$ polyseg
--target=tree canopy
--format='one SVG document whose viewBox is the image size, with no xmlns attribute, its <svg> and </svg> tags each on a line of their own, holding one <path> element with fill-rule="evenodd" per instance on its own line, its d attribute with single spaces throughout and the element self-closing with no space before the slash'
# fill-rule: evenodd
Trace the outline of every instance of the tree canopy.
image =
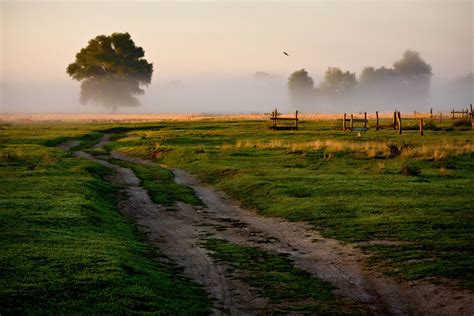
<svg viewBox="0 0 474 316">
<path fill-rule="evenodd" d="M 355 73 L 351 73 L 348 71 L 344 72 L 340 69 L 336 67 L 329 67 L 325 73 L 324 81 L 320 84 L 317 91 L 324 94 L 343 95 L 351 91 L 357 84 Z"/>
<path fill-rule="evenodd" d="M 67 72 L 72 78 L 81 82 L 81 102 L 84 103 L 94 102 L 112 108 L 115 113 L 118 106 L 135 106 L 140 104 L 135 95 L 143 94 L 144 90 L 140 86 L 150 84 L 153 71 L 153 64 L 143 58 L 145 53 L 143 48 L 136 46 L 129 33 L 114 33 L 109 36 L 104 35 L 100 35 L 89 41 L 87 46 L 83 48 L 76 55 L 76 60 L 67 67 Z"/>
<path fill-rule="evenodd" d="M 296 71 L 289 77 L 288 82 L 288 87 L 291 99 L 293 103 L 305 103 L 311 98 L 314 85 L 313 79 L 309 76 L 307 71 L 305 69 L 301 69 Z"/>
</svg>

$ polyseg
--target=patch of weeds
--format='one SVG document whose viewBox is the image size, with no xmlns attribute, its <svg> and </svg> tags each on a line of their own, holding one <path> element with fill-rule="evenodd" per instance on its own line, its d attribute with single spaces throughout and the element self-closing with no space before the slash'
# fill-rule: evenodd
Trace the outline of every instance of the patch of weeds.
<svg viewBox="0 0 474 316">
<path fill-rule="evenodd" d="M 393 143 L 389 143 L 388 145 L 387 143 L 387 147 L 389 151 L 390 157 L 396 157 L 400 155 L 401 153 L 401 149 L 397 144 Z"/>
<path fill-rule="evenodd" d="M 438 129 L 438 127 L 434 120 L 429 120 L 424 123 L 424 129 L 427 130 L 437 131 Z"/>
<path fill-rule="evenodd" d="M 389 156 L 392 157 L 396 157 L 401 155 L 402 153 L 403 152 L 408 150 L 414 147 L 414 145 L 412 144 L 403 142 L 401 145 L 397 145 L 396 143 L 391 143 L 387 144 L 387 147 L 389 152 Z"/>
<path fill-rule="evenodd" d="M 419 176 L 421 173 L 421 169 L 417 166 L 411 162 L 406 161 L 404 162 L 403 163 L 400 172 L 402 174 L 406 176 Z"/>
<path fill-rule="evenodd" d="M 466 131 L 467 130 L 471 130 L 472 128 L 472 121 L 468 119 L 457 119 L 459 120 L 454 120 L 452 123 L 452 127 L 456 130 Z"/>
</svg>

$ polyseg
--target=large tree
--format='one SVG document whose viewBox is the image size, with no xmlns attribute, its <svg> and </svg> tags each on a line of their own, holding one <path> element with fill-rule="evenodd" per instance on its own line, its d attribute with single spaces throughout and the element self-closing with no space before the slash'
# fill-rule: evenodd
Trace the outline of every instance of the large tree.
<svg viewBox="0 0 474 316">
<path fill-rule="evenodd" d="M 67 72 L 72 78 L 81 82 L 81 103 L 85 104 L 90 102 L 109 107 L 116 113 L 118 106 L 135 106 L 140 104 L 135 95 L 145 94 L 141 86 L 150 84 L 153 71 L 153 65 L 144 58 L 144 51 L 142 47 L 137 47 L 131 37 L 129 33 L 114 33 L 110 36 L 100 35 L 89 41 L 88 45 L 77 53 L 75 62 L 70 64 L 67 68 Z"/>
</svg>

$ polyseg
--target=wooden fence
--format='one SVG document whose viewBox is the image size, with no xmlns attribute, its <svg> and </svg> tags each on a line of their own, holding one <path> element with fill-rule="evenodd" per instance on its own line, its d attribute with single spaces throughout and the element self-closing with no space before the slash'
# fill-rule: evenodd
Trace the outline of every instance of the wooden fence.
<svg viewBox="0 0 474 316">
<path fill-rule="evenodd" d="M 295 116 L 294 118 L 288 117 L 280 117 L 281 113 L 279 113 L 276 108 L 271 114 L 270 120 L 272 121 L 272 126 L 270 126 L 271 129 L 278 130 L 298 130 L 298 121 L 299 123 L 298 114 L 298 110 L 295 111 Z M 278 125 L 279 121 L 293 121 L 295 125 Z"/>
</svg>

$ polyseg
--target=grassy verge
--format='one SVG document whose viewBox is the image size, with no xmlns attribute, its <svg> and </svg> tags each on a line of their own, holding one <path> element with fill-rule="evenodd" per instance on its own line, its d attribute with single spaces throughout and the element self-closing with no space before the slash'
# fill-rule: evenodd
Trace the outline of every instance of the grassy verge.
<svg viewBox="0 0 474 316">
<path fill-rule="evenodd" d="M 473 131 L 452 130 L 450 122 L 438 124 L 437 130 L 427 130 L 422 138 L 415 130 L 407 130 L 401 135 L 390 129 L 378 131 L 373 130 L 360 134 L 340 131 L 340 121 L 302 122 L 300 132 L 269 131 L 264 122 L 247 121 L 225 122 L 196 122 L 172 122 L 157 130 L 134 131 L 134 135 L 118 140 L 109 147 L 143 158 L 155 159 L 168 165 L 183 168 L 240 200 L 245 206 L 258 209 L 262 214 L 283 217 L 292 220 L 310 222 L 326 236 L 352 242 L 377 241 L 392 241 L 390 245 L 366 245 L 366 249 L 374 251 L 387 263 L 383 269 L 409 279 L 444 277 L 455 279 L 463 286 L 472 288 L 474 284 L 474 232 L 473 195 L 470 188 L 474 187 Z"/>
<path fill-rule="evenodd" d="M 90 162 L 73 157 L 59 149 L 43 146 L 47 141 L 61 135 L 61 129 L 55 126 L 53 131 L 43 126 L 35 129 L 11 126 L 2 131 L 1 162 L 0 171 L 2 178 L 0 189 L 0 265 L 1 269 L 0 288 L 0 313 L 4 315 L 21 313 L 32 314 L 135 314 L 142 313 L 175 314 L 207 314 L 212 304 L 202 289 L 181 274 L 181 269 L 169 263 L 134 230 L 133 225 L 117 212 L 117 188 L 104 181 L 107 170 Z M 80 127 L 69 134 L 83 135 L 87 127 Z M 63 132 L 68 137 L 66 128 Z"/>
<path fill-rule="evenodd" d="M 331 284 L 313 277 L 307 272 L 295 267 L 286 256 L 275 254 L 253 247 L 243 246 L 218 239 L 208 239 L 203 242 L 204 247 L 211 250 L 211 256 L 217 260 L 226 263 L 233 269 L 238 271 L 244 282 L 257 289 L 263 297 L 268 298 L 270 302 L 277 305 L 280 313 L 297 312 L 306 312 L 335 315 L 343 312 L 343 306 L 332 293 L 333 288 Z M 351 315 L 357 310 L 351 307 Z"/>
</svg>

